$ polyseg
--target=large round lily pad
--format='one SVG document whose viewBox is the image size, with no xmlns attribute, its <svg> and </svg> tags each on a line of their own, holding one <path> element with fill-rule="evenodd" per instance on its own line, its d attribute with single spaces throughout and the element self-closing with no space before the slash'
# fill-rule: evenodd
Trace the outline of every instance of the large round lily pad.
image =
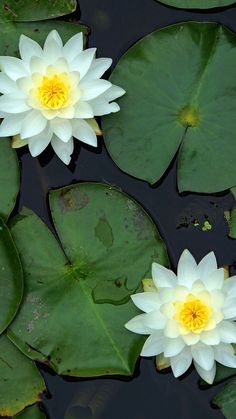
<svg viewBox="0 0 236 419">
<path fill-rule="evenodd" d="M 161 3 L 178 8 L 193 9 L 207 9 L 214 8 L 223 7 L 234 4 L 236 0 L 157 0 Z"/>
<path fill-rule="evenodd" d="M 14 208 L 19 189 L 19 184 L 20 180 L 18 163 L 16 153 L 11 147 L 10 142 L 8 138 L 0 138 L 0 216 L 6 219 Z"/>
<path fill-rule="evenodd" d="M 123 171 L 154 184 L 162 177 L 176 154 L 178 159 L 178 187 L 180 191 L 188 191 L 209 193 L 222 191 L 236 184 L 236 167 L 235 162 L 236 144 L 236 36 L 232 32 L 216 23 L 201 23 L 191 22 L 171 26 L 148 35 L 128 50 L 120 60 L 111 77 L 112 82 L 122 86 L 127 92 L 120 100 L 121 112 L 103 118 L 103 128 L 106 146 L 112 158 Z"/>
<path fill-rule="evenodd" d="M 22 410 L 27 406 L 32 404 L 39 400 L 40 395 L 45 389 L 45 385 L 41 376 L 34 363 L 22 354 L 10 341 L 5 335 L 1 335 L 0 340 L 0 416 L 13 416 Z"/>
<path fill-rule="evenodd" d="M 0 5 L 0 20 L 2 19 L 6 20 L 7 19 L 15 21 L 35 21 L 47 19 L 54 18 L 68 14 L 73 12 L 76 8 L 76 0 L 52 0 L 48 1 L 42 0 L 3 0 Z"/>
<path fill-rule="evenodd" d="M 37 405 L 35 405 L 28 408 L 24 411 L 15 417 L 14 419 L 46 419 L 46 418 L 45 414 L 41 411 Z"/>
<path fill-rule="evenodd" d="M 23 293 L 23 277 L 22 270 L 18 254 L 10 234 L 6 226 L 0 218 L 0 334 L 6 329 L 13 319 L 19 307 Z"/>
<path fill-rule="evenodd" d="M 125 329 L 124 323 L 138 313 L 128 296 L 138 288 L 142 279 L 150 274 L 151 262 L 155 260 L 162 264 L 167 264 L 166 252 L 155 226 L 143 209 L 135 201 L 125 194 L 107 185 L 92 183 L 83 183 L 50 192 L 50 206 L 54 223 L 62 248 L 48 229 L 33 213 L 26 211 L 16 218 L 11 229 L 15 241 L 19 250 L 25 275 L 25 297 L 22 307 L 12 325 L 9 334 L 14 343 L 29 357 L 46 362 L 59 373 L 76 376 L 93 376 L 105 374 L 121 374 L 128 375 L 132 373 L 143 343 L 143 338 L 138 335 L 132 334 Z"/>
</svg>

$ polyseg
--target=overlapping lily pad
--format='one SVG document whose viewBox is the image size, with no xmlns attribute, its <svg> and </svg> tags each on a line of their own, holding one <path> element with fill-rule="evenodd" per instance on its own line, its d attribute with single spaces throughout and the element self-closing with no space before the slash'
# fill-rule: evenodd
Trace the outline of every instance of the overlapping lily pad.
<svg viewBox="0 0 236 419">
<path fill-rule="evenodd" d="M 23 277 L 22 270 L 18 254 L 9 232 L 6 226 L 0 218 L 0 334 L 3 332 L 13 319 L 19 307 L 23 293 Z"/>
<path fill-rule="evenodd" d="M 13 342 L 29 357 L 46 362 L 59 373 L 76 376 L 93 376 L 105 374 L 132 374 L 136 360 L 143 344 L 143 338 L 138 335 L 130 334 L 123 325 L 138 312 L 131 301 L 120 301 L 121 278 L 126 278 L 125 286 L 131 294 L 138 288 L 143 277 L 150 276 L 151 264 L 153 260 L 163 264 L 167 263 L 165 248 L 154 225 L 146 213 L 135 201 L 125 194 L 107 185 L 92 183 L 83 183 L 50 192 L 50 205 L 53 219 L 63 250 L 52 234 L 36 215 L 26 210 L 14 220 L 11 230 L 20 253 L 25 275 L 25 298 L 21 309 L 11 327 L 9 335 Z M 109 303 L 103 301 L 107 299 L 106 289 L 103 297 L 101 288 L 99 292 L 101 303 L 95 302 L 93 292 L 102 281 L 111 281 L 110 290 L 113 286 Z"/>
<path fill-rule="evenodd" d="M 213 400 L 213 403 L 218 406 L 221 410 L 225 418 L 230 419 L 235 419 L 236 403 L 236 380 L 233 380 L 233 381 L 229 383 L 217 394 Z"/>
<path fill-rule="evenodd" d="M 236 184 L 236 167 L 234 159 L 236 152 L 236 36 L 226 28 L 216 23 L 205 23 L 189 22 L 168 27 L 148 35 L 128 50 L 120 60 L 111 77 L 112 82 L 121 86 L 128 92 L 118 101 L 122 109 L 119 113 L 107 116 L 103 120 L 103 129 L 107 148 L 112 158 L 121 169 L 129 174 L 154 184 L 163 176 L 176 154 L 178 155 L 178 190 L 209 193 L 222 191 Z"/>
<path fill-rule="evenodd" d="M 27 406 L 32 404 L 39 400 L 40 394 L 46 389 L 42 378 L 34 363 L 22 354 L 10 341 L 5 335 L 1 335 L 0 340 L 0 416 L 13 416 L 22 410 Z"/>
<path fill-rule="evenodd" d="M 35 21 L 53 18 L 59 17 L 64 15 L 69 14 L 75 11 L 77 5 L 76 0 L 52 0 L 48 1 L 42 0 L 3 0 L 0 5 L 0 20 L 2 19 L 6 20 L 7 19 L 14 21 Z"/>
<path fill-rule="evenodd" d="M 35 405 L 28 408 L 16 417 L 15 419 L 46 419 L 46 418 L 45 414 L 41 411 L 37 405 Z"/>
<path fill-rule="evenodd" d="M 214 8 L 223 7 L 231 5 L 235 3 L 235 0 L 157 0 L 161 3 L 178 8 L 193 9 L 209 9 Z"/>
<path fill-rule="evenodd" d="M 19 170 L 16 153 L 11 147 L 10 142 L 8 138 L 0 138 L 0 216 L 5 219 L 8 217 L 15 205 L 15 204 L 19 189 L 19 185 L 20 179 Z"/>
</svg>

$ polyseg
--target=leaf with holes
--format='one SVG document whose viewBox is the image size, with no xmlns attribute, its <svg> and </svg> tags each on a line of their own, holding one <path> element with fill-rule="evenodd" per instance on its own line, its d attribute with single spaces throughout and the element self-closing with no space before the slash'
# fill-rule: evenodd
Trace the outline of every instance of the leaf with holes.
<svg viewBox="0 0 236 419">
<path fill-rule="evenodd" d="M 0 138 L 0 216 L 5 219 L 9 216 L 15 205 L 16 200 L 18 193 L 20 180 L 18 163 L 16 153 L 11 147 L 10 142 L 8 138 Z"/>
<path fill-rule="evenodd" d="M 22 270 L 18 254 L 10 234 L 4 222 L 0 219 L 0 335 L 12 321 L 19 307 L 23 293 L 23 277 Z"/>
<path fill-rule="evenodd" d="M 39 400 L 40 394 L 46 389 L 42 378 L 34 363 L 22 354 L 10 341 L 5 335 L 0 335 L 0 392 L 1 396 L 0 401 L 0 416 L 13 416 L 22 410 L 27 406 L 32 404 Z"/>
<path fill-rule="evenodd" d="M 19 250 L 25 275 L 25 298 L 20 311 L 13 323 L 9 332 L 10 339 L 27 355 L 33 359 L 47 362 L 57 373 L 75 376 L 94 376 L 106 374 L 132 374 L 137 359 L 144 341 L 142 337 L 131 333 L 125 329 L 124 324 L 138 312 L 130 300 L 127 303 L 127 290 L 136 290 L 142 279 L 150 274 L 151 265 L 154 260 L 162 264 L 168 264 L 165 248 L 152 221 L 138 203 L 125 194 L 107 185 L 92 183 L 83 183 L 50 192 L 50 207 L 53 220 L 62 248 L 48 229 L 35 215 L 27 210 L 14 220 L 11 231 Z M 104 281 L 111 281 L 109 303 L 106 289 L 104 289 Z M 95 303 L 99 283 L 103 284 L 99 290 L 99 304 Z M 121 282 L 125 277 L 126 283 Z"/>
<path fill-rule="evenodd" d="M 222 191 L 236 184 L 236 167 L 234 159 L 236 152 L 236 37 L 232 32 L 216 23 L 202 23 L 190 22 L 174 25 L 157 31 L 145 37 L 127 51 L 118 63 L 111 77 L 112 83 L 123 86 L 127 93 L 120 100 L 121 112 L 103 117 L 103 128 L 106 146 L 113 160 L 124 172 L 154 184 L 163 176 L 176 154 L 178 155 L 178 187 L 180 192 L 187 191 L 210 193 Z"/>
<path fill-rule="evenodd" d="M 161 3 L 163 3 L 170 6 L 178 8 L 193 9 L 209 9 L 214 8 L 223 7 L 234 4 L 236 0 L 157 0 Z"/>
<path fill-rule="evenodd" d="M 6 0 L 1 2 L 0 7 L 0 20 L 10 20 L 18 22 L 32 21 L 36 21 L 54 18 L 66 15 L 71 13 L 75 11 L 77 5 L 76 0 L 52 0 L 48 1 L 42 0 Z"/>
</svg>

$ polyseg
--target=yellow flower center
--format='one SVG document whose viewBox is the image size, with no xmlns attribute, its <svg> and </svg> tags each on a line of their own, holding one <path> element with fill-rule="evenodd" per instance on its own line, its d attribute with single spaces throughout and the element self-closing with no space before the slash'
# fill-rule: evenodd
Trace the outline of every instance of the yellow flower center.
<svg viewBox="0 0 236 419">
<path fill-rule="evenodd" d="M 39 99 L 41 103 L 45 108 L 52 109 L 61 109 L 67 105 L 70 86 L 65 79 L 66 78 L 55 75 L 51 77 L 44 76 L 40 85 L 38 88 L 38 93 Z"/>
<path fill-rule="evenodd" d="M 186 328 L 190 331 L 195 331 L 204 328 L 210 317 L 212 312 L 211 308 L 201 302 L 199 299 L 190 298 L 183 303 L 177 303 L 178 306 L 175 318 L 177 320 Z"/>
</svg>

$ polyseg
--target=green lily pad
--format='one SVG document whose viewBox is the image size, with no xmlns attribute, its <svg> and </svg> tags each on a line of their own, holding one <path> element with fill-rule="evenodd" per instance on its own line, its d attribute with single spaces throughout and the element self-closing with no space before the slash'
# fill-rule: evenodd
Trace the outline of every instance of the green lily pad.
<svg viewBox="0 0 236 419">
<path fill-rule="evenodd" d="M 45 414 L 41 411 L 37 405 L 35 405 L 28 408 L 14 418 L 17 419 L 46 419 L 46 418 Z"/>
<path fill-rule="evenodd" d="M 236 239 L 236 206 L 231 212 L 229 220 L 229 236 L 234 239 Z"/>
<path fill-rule="evenodd" d="M 19 40 L 21 33 L 33 39 L 38 42 L 42 46 L 49 32 L 54 29 L 58 31 L 62 38 L 64 42 L 74 35 L 79 32 L 83 32 L 85 36 L 88 34 L 88 28 L 84 26 L 78 24 L 54 20 L 47 20 L 49 21 L 41 22 L 18 23 L 6 22 L 1 25 L 0 32 L 0 55 L 12 55 L 19 56 Z"/>
<path fill-rule="evenodd" d="M 4 0 L 0 6 L 0 19 L 8 19 L 14 21 L 22 22 L 27 21 L 37 21 L 54 18 L 66 15 L 71 13 L 75 11 L 77 5 L 76 0 L 52 0 L 48 1 L 42 0 Z"/>
<path fill-rule="evenodd" d="M 5 219 L 9 216 L 15 205 L 15 204 L 19 189 L 20 178 L 19 173 L 19 169 L 16 152 L 11 148 L 10 142 L 8 138 L 0 138 L 0 216 Z"/>
<path fill-rule="evenodd" d="M 107 185 L 92 183 L 82 183 L 50 192 L 50 207 L 56 231 L 63 249 L 52 234 L 36 215 L 27 210 L 17 217 L 13 223 L 11 230 L 20 254 L 25 275 L 25 297 L 22 307 L 11 326 L 9 333 L 11 340 L 27 355 L 33 359 L 47 362 L 57 373 L 75 376 L 94 376 L 106 374 L 118 374 L 131 375 L 144 341 L 142 336 L 129 333 L 124 326 L 127 321 L 139 312 L 131 301 L 121 304 L 116 304 L 120 297 L 120 287 L 115 287 L 110 297 L 110 303 L 95 304 L 93 292 L 101 281 L 115 281 L 119 278 L 127 278 L 127 286 L 129 290 L 136 289 L 144 277 L 150 276 L 151 263 L 155 260 L 162 264 L 167 264 L 166 251 L 154 224 L 139 204 L 125 194 Z M 104 230 L 97 228 L 101 221 L 107 226 Z"/>
<path fill-rule="evenodd" d="M 214 398 L 212 401 L 213 403 L 214 404 L 220 408 L 224 416 L 228 419 L 235 419 L 236 403 L 236 380 L 235 380 L 227 384 L 226 384 L 226 385 Z"/>
<path fill-rule="evenodd" d="M 183 0 L 157 0 L 161 3 L 178 8 L 193 9 L 209 9 L 213 8 L 224 7 L 235 3 L 235 0 Z"/>
<path fill-rule="evenodd" d="M 119 101 L 121 112 L 103 117 L 103 129 L 107 148 L 113 160 L 124 172 L 154 184 L 163 176 L 177 153 L 178 163 L 178 188 L 180 192 L 187 191 L 210 193 L 222 191 L 236 185 L 236 167 L 234 159 L 236 152 L 236 37 L 232 32 L 216 23 L 205 23 L 189 22 L 171 26 L 155 32 L 145 37 L 128 50 L 119 61 L 110 79 L 114 84 L 121 85 L 127 92 Z"/>
<path fill-rule="evenodd" d="M 10 234 L 6 226 L 0 218 L 0 273 L 1 271 L 0 280 L 0 334 L 4 331 L 14 318 L 20 304 L 23 294 L 23 274 L 18 254 Z"/>
<path fill-rule="evenodd" d="M 10 341 L 5 335 L 0 335 L 0 395 L 1 393 L 0 402 L 0 416 L 13 416 L 22 410 L 27 406 L 32 404 L 39 400 L 40 395 L 45 389 L 45 385 L 41 376 L 35 364 L 21 353 Z"/>
</svg>

